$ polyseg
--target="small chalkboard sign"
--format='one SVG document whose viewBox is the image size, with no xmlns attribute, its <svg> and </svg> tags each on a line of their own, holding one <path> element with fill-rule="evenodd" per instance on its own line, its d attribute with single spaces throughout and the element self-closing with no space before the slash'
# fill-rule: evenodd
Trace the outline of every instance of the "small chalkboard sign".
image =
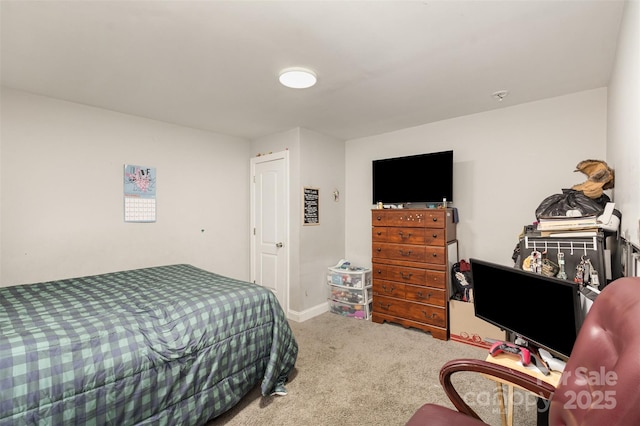
<svg viewBox="0 0 640 426">
<path fill-rule="evenodd" d="M 303 187 L 303 225 L 319 225 L 319 188 Z"/>
</svg>

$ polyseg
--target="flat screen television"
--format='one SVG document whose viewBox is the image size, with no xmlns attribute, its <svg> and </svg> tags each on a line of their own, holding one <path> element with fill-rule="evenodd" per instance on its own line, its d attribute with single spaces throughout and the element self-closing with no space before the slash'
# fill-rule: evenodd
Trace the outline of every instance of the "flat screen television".
<svg viewBox="0 0 640 426">
<path fill-rule="evenodd" d="M 453 201 L 453 150 L 376 160 L 372 161 L 372 169 L 373 185 L 372 198 L 373 204 L 380 202 L 387 204 L 412 203 L 441 203 L 445 197 L 448 202 Z"/>
<path fill-rule="evenodd" d="M 476 259 L 470 259 L 475 316 L 489 322 L 502 329 L 517 335 L 535 347 L 546 349 L 554 355 L 564 359 L 569 357 L 582 321 L 582 312 L 580 306 L 579 286 L 569 281 L 545 276 Z"/>
</svg>

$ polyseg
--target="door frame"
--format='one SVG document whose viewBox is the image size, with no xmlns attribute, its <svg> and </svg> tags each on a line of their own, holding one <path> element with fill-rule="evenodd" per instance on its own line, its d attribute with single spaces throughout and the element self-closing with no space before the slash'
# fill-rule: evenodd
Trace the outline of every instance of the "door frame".
<svg viewBox="0 0 640 426">
<path fill-rule="evenodd" d="M 261 155 L 250 159 L 250 227 L 249 231 L 250 239 L 250 280 L 255 283 L 256 277 L 256 251 L 257 247 L 256 238 L 254 231 L 256 227 L 256 201 L 255 203 L 256 190 L 255 173 L 256 165 L 260 163 L 279 160 L 284 160 L 285 200 L 285 221 L 286 225 L 285 230 L 286 234 L 283 239 L 284 245 L 285 267 L 285 290 L 284 292 L 285 300 L 282 307 L 287 317 L 289 317 L 290 306 L 290 257 L 291 253 L 290 246 L 290 230 L 291 226 L 290 219 L 290 171 L 289 150 Z"/>
</svg>

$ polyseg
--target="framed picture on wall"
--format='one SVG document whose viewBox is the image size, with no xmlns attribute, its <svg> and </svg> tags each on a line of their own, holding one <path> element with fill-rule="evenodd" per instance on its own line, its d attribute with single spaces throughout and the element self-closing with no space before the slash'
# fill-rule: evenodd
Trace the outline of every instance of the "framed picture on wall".
<svg viewBox="0 0 640 426">
<path fill-rule="evenodd" d="M 315 225 L 319 225 L 319 189 L 311 187 L 303 187 L 303 226 Z"/>
</svg>

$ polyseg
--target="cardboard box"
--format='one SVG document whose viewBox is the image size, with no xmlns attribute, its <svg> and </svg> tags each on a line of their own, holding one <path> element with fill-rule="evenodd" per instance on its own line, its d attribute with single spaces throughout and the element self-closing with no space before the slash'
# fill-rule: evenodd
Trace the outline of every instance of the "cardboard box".
<svg viewBox="0 0 640 426">
<path fill-rule="evenodd" d="M 506 334 L 499 328 L 475 316 L 473 303 L 471 303 L 455 300 L 449 300 L 449 307 L 450 329 L 450 339 L 456 341 L 475 346 L 488 349 L 492 343 L 485 342 L 485 338 L 500 340 L 505 340 Z"/>
</svg>

